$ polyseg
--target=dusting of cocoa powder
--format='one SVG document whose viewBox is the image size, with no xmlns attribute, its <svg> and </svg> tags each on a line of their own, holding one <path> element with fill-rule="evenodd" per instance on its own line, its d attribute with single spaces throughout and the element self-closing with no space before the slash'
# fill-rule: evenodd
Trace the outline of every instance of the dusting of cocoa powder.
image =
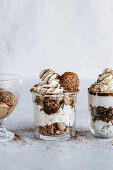
<svg viewBox="0 0 113 170">
<path fill-rule="evenodd" d="M 27 144 L 27 141 L 21 138 L 19 135 L 15 134 L 15 137 L 13 138 L 13 142 L 21 142 L 23 146 L 24 145 Z"/>
</svg>

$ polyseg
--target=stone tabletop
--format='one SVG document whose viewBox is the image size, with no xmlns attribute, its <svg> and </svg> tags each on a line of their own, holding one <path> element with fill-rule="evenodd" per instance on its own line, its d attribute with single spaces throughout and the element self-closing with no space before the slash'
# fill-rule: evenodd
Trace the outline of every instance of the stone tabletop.
<svg viewBox="0 0 113 170">
<path fill-rule="evenodd" d="M 34 135 L 33 116 L 32 102 L 31 95 L 29 92 L 29 90 L 36 81 L 34 80 L 23 80 L 23 87 L 22 96 L 20 102 L 15 110 L 8 118 L 5 123 L 8 130 L 14 132 L 16 136 L 14 140 L 9 142 L 0 142 L 0 170 L 13 170 L 11 169 L 18 170 L 113 170 L 113 139 L 100 139 L 96 138 L 90 133 L 88 119 L 88 109 L 87 90 L 88 86 L 94 81 L 90 80 L 81 80 L 80 88 L 80 92 L 78 95 L 78 106 L 77 110 L 76 131 L 76 136 L 68 141 L 61 142 L 55 141 L 47 141 L 37 140 Z"/>
</svg>

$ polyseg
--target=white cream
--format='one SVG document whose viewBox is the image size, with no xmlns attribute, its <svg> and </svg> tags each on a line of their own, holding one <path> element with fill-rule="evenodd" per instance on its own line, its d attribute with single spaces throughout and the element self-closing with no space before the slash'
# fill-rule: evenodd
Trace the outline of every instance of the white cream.
<svg viewBox="0 0 113 170">
<path fill-rule="evenodd" d="M 108 92 L 113 93 L 113 70 L 108 68 L 107 68 L 102 72 L 104 73 L 101 73 L 98 77 L 97 83 L 96 81 L 95 83 L 91 85 L 90 90 L 94 92 L 99 92 L 110 93 Z"/>
<path fill-rule="evenodd" d="M 59 75 L 52 70 L 50 69 L 46 69 L 41 72 L 39 77 L 41 78 L 42 82 L 33 87 L 34 91 L 42 93 L 63 93 L 64 91 L 63 87 L 61 87 L 60 82 Z"/>
<path fill-rule="evenodd" d="M 89 103 L 89 107 L 91 104 L 92 107 L 96 106 L 94 107 L 101 106 L 106 108 L 113 107 L 113 96 L 100 96 L 88 94 Z"/>
<path fill-rule="evenodd" d="M 92 120 L 91 125 L 91 126 L 93 129 L 94 130 L 98 133 L 102 134 L 103 135 L 113 135 L 113 126 L 111 121 L 109 122 L 108 123 L 101 120 L 96 120 L 94 123 Z"/>
<path fill-rule="evenodd" d="M 73 107 L 72 109 L 72 107 L 68 105 L 64 105 L 63 110 L 61 107 L 58 112 L 50 115 L 48 115 L 42 110 L 42 106 L 38 105 L 37 105 L 35 109 L 35 125 L 38 126 L 43 126 L 50 125 L 57 122 L 62 122 L 67 126 L 73 126 L 75 119 L 75 111 Z"/>
<path fill-rule="evenodd" d="M 42 70 L 39 76 L 42 81 L 46 84 L 50 78 L 54 76 L 55 75 L 56 77 L 56 74 L 53 70 L 49 69 L 46 69 Z"/>
</svg>

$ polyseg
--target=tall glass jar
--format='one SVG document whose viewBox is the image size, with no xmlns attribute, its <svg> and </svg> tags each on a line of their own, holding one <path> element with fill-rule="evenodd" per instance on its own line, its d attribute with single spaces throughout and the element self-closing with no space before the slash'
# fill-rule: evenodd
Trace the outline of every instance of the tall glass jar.
<svg viewBox="0 0 113 170">
<path fill-rule="evenodd" d="M 96 137 L 100 137 L 109 138 L 113 137 L 113 93 L 102 93 L 92 92 L 88 91 L 89 108 L 90 114 L 90 127 L 91 131 Z"/>
<path fill-rule="evenodd" d="M 76 112 L 76 107 L 77 93 L 72 93 L 54 94 L 47 94 L 32 92 L 32 96 L 34 109 L 35 121 L 34 119 L 35 127 L 35 134 L 37 138 L 42 139 L 51 140 L 64 139 L 66 140 L 70 138 L 70 136 L 74 136 L 75 132 L 75 128 Z"/>
</svg>

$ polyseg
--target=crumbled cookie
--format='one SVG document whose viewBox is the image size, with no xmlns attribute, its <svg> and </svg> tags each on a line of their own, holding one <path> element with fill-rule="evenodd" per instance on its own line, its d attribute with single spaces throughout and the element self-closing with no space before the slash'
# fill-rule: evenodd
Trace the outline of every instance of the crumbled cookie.
<svg viewBox="0 0 113 170">
<path fill-rule="evenodd" d="M 55 135 L 58 135 L 62 132 L 60 130 L 56 130 Z"/>
<path fill-rule="evenodd" d="M 49 115 L 50 114 L 57 113 L 60 107 L 59 102 L 59 98 L 57 98 L 53 99 L 55 98 L 45 97 L 43 103 L 43 109 L 45 113 Z"/>
<path fill-rule="evenodd" d="M 73 107 L 74 107 L 74 96 L 70 95 L 72 96 L 65 95 L 64 100 L 65 104 L 70 106 Z"/>
<path fill-rule="evenodd" d="M 58 130 L 63 131 L 67 128 L 66 127 L 64 123 L 62 122 L 58 122 L 57 125 Z"/>
<path fill-rule="evenodd" d="M 60 98 L 58 97 L 44 97 L 36 96 L 34 100 L 34 101 L 36 104 L 37 105 L 38 105 L 42 106 L 42 111 L 43 109 L 45 113 L 49 115 L 52 114 L 57 113 L 60 108 L 62 108 L 63 110 L 64 104 L 68 105 L 72 107 L 74 107 L 74 96 L 72 96 L 64 95 L 64 96 Z"/>
<path fill-rule="evenodd" d="M 68 133 L 72 131 L 72 127 L 70 127 L 70 131 L 69 132 L 69 127 L 64 124 L 63 122 L 58 122 L 60 123 L 54 123 L 50 125 L 43 126 L 39 126 L 39 132 L 43 134 L 50 135 L 55 135 L 66 134 L 70 134 Z"/>
<path fill-rule="evenodd" d="M 41 96 L 36 96 L 34 102 L 38 105 L 40 105 L 41 98 L 39 97 Z"/>
</svg>

